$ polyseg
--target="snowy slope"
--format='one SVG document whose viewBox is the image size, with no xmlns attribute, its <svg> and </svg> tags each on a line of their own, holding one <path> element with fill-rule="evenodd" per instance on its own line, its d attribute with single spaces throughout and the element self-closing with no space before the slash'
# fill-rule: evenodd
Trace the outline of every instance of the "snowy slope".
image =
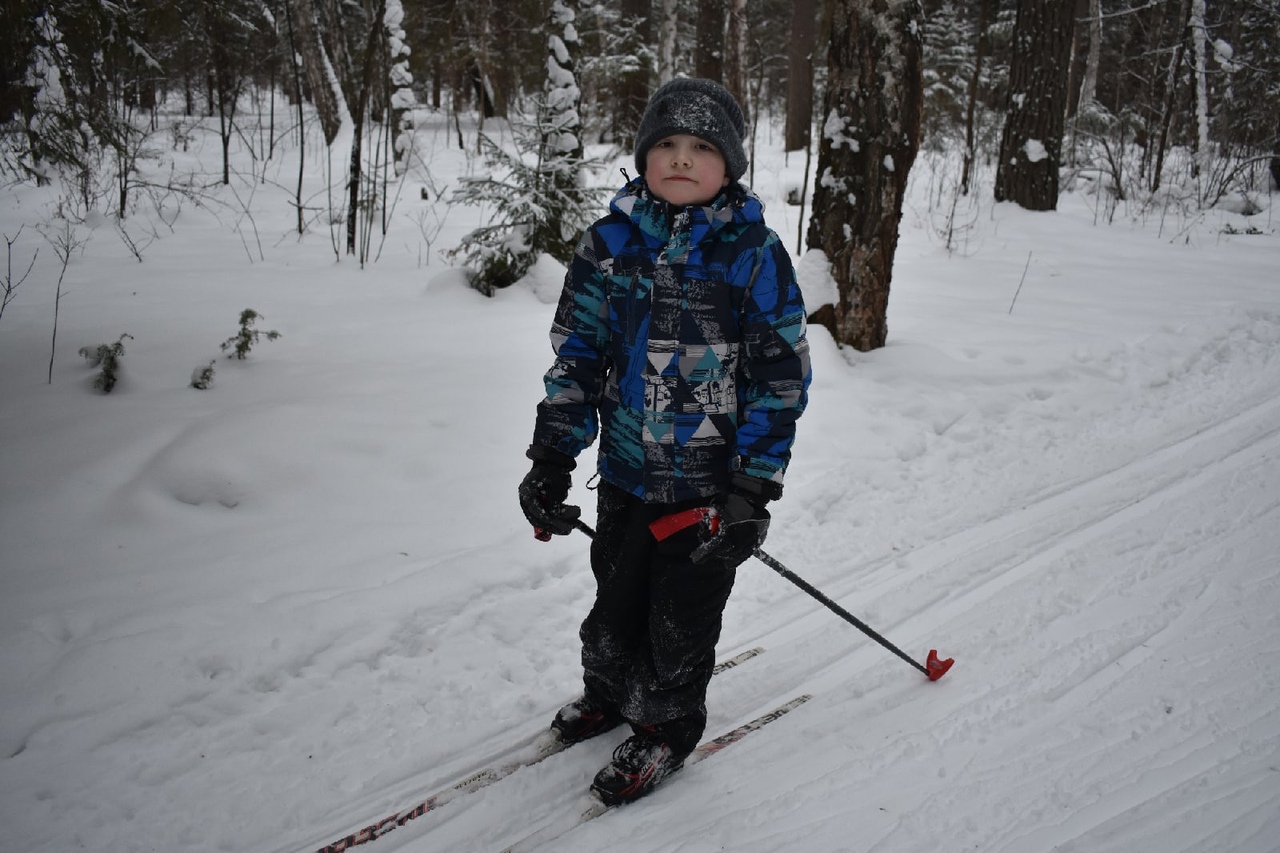
<svg viewBox="0 0 1280 853">
<path fill-rule="evenodd" d="M 309 851 L 424 799 L 540 729 L 578 685 L 576 629 L 592 597 L 584 536 L 534 542 L 513 498 L 549 352 L 546 334 L 562 270 L 547 260 L 526 283 L 489 301 L 466 289 L 415 235 L 416 188 L 380 261 L 366 271 L 333 260 L 326 233 L 290 238 L 288 204 L 268 188 L 254 197 L 256 235 L 238 218 L 189 207 L 136 260 L 104 221 L 66 271 L 53 384 L 46 383 L 57 262 L 31 229 L 49 219 L 57 193 L 16 187 L 0 195 L 0 224 L 19 252 L 40 249 L 33 275 L 0 319 L 0 812 L 12 851 Z M 546 847 L 558 851 L 1098 851 L 1274 853 L 1280 843 L 1280 285 L 1280 236 L 1268 216 L 1128 219 L 1097 226 L 1092 197 L 1067 195 L 1058 214 L 1033 214 L 979 200 L 967 253 L 944 252 L 926 199 L 912 199 L 896 265 L 888 347 L 868 355 L 839 350 L 822 329 L 812 329 L 815 383 L 767 550 L 921 661 L 930 647 L 958 663 L 934 685 L 757 561 L 743 568 L 726 616 L 722 653 L 763 645 L 767 653 L 713 681 L 709 737 L 805 691 L 816 698 L 763 731 L 679 775 L 646 802 L 615 811 Z M 495 851 L 572 809 L 616 739 L 583 745 L 409 823 L 362 850 Z M 246 306 L 283 334 L 238 363 L 219 359 L 210 391 L 186 388 L 191 370 L 213 358 Z M 798 213 L 780 200 L 802 169 L 761 143 L 755 183 L 779 232 L 794 236 Z M 94 394 L 78 346 L 113 341 L 128 331 L 125 378 L 110 397 Z M 431 161 L 435 181 L 448 184 L 467 162 L 441 142 Z M 453 244 L 480 212 L 453 211 L 434 249 Z M 797 258 L 806 293 L 826 288 L 817 257 Z M 159 216 L 142 210 L 125 225 L 139 231 Z M 574 494 L 592 512 L 582 476 Z"/>
</svg>

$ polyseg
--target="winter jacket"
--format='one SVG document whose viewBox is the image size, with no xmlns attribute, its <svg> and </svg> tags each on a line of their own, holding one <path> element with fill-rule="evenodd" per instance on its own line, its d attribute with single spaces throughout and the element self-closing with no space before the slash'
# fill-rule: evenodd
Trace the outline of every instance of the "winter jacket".
<svg viewBox="0 0 1280 853">
<path fill-rule="evenodd" d="M 736 184 L 707 207 L 675 208 L 651 196 L 642 178 L 636 178 L 615 195 L 608 214 L 585 231 L 571 261 L 550 334 L 556 359 L 545 379 L 547 397 L 539 404 L 533 444 L 550 447 L 574 458 L 600 435 L 598 470 L 602 478 L 649 502 L 671 503 L 725 493 L 734 470 L 781 485 L 798 419 L 806 404 L 810 370 L 803 301 L 788 254 L 776 234 L 764 224 L 762 203 Z"/>
</svg>

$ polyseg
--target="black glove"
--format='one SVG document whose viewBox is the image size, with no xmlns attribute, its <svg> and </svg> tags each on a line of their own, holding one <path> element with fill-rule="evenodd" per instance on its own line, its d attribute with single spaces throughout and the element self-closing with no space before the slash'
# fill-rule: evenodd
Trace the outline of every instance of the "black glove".
<svg viewBox="0 0 1280 853">
<path fill-rule="evenodd" d="M 691 558 L 695 564 L 715 560 L 729 566 L 738 566 L 764 544 L 771 516 L 766 508 L 767 502 L 780 496 L 781 486 L 775 483 L 739 473 L 734 473 L 729 494 L 712 501 L 716 521 L 714 532 L 692 552 Z"/>
<path fill-rule="evenodd" d="M 521 507 L 527 519 L 534 527 L 540 539 L 549 539 L 551 534 L 566 535 L 572 532 L 581 514 L 580 507 L 565 504 L 572 483 L 571 472 L 576 466 L 575 460 L 563 453 L 548 447 L 533 445 L 528 450 L 525 455 L 534 461 L 531 469 L 521 482 L 518 491 Z"/>
</svg>

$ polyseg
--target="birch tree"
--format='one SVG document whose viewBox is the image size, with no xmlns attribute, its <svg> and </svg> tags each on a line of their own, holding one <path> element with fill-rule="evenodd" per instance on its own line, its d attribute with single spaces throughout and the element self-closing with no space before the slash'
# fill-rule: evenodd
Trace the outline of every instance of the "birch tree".
<svg viewBox="0 0 1280 853">
<path fill-rule="evenodd" d="M 344 122 L 349 120 L 348 109 L 323 38 L 325 26 L 321 14 L 321 4 L 312 0 L 286 0 L 290 3 L 293 40 L 326 143 L 333 144 Z"/>
<path fill-rule="evenodd" d="M 1204 198 L 1203 181 L 1208 172 L 1209 144 L 1209 122 L 1208 105 L 1206 4 L 1205 0 L 1192 0 L 1190 14 L 1190 26 L 1193 48 L 1194 78 L 1195 84 L 1196 174 L 1201 183 L 1201 198 Z"/>
<path fill-rule="evenodd" d="M 670 81 L 676 76 L 676 56 L 679 24 L 677 0 L 659 0 L 657 83 L 660 85 Z"/>
</svg>

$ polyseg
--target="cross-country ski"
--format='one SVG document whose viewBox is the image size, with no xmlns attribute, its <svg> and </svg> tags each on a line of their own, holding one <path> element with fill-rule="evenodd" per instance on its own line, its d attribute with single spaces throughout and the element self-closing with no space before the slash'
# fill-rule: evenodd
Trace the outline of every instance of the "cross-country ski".
<svg viewBox="0 0 1280 853">
<path fill-rule="evenodd" d="M 594 795 L 587 795 L 582 800 L 577 811 L 552 822 L 503 849 L 502 853 L 528 853 L 552 842 L 574 829 L 595 819 L 618 806 L 607 804 Z M 685 761 L 685 768 L 692 766 L 721 751 L 752 733 L 775 721 L 811 699 L 811 695 L 803 694 L 764 714 L 698 746 Z M 676 773 L 668 784 L 677 784 L 680 773 Z"/>
<path fill-rule="evenodd" d="M 517 745 L 500 759 L 467 775 L 448 787 L 432 795 L 411 808 L 387 816 L 318 849 L 315 853 L 338 853 L 370 842 L 415 819 L 444 806 L 461 796 L 478 791 L 500 781 L 523 768 L 530 767 L 572 746 L 550 731 L 544 731 L 536 735 L 531 741 Z M 713 670 L 713 675 L 718 675 L 758 656 L 764 652 L 763 647 L 753 647 L 717 663 Z"/>
</svg>

